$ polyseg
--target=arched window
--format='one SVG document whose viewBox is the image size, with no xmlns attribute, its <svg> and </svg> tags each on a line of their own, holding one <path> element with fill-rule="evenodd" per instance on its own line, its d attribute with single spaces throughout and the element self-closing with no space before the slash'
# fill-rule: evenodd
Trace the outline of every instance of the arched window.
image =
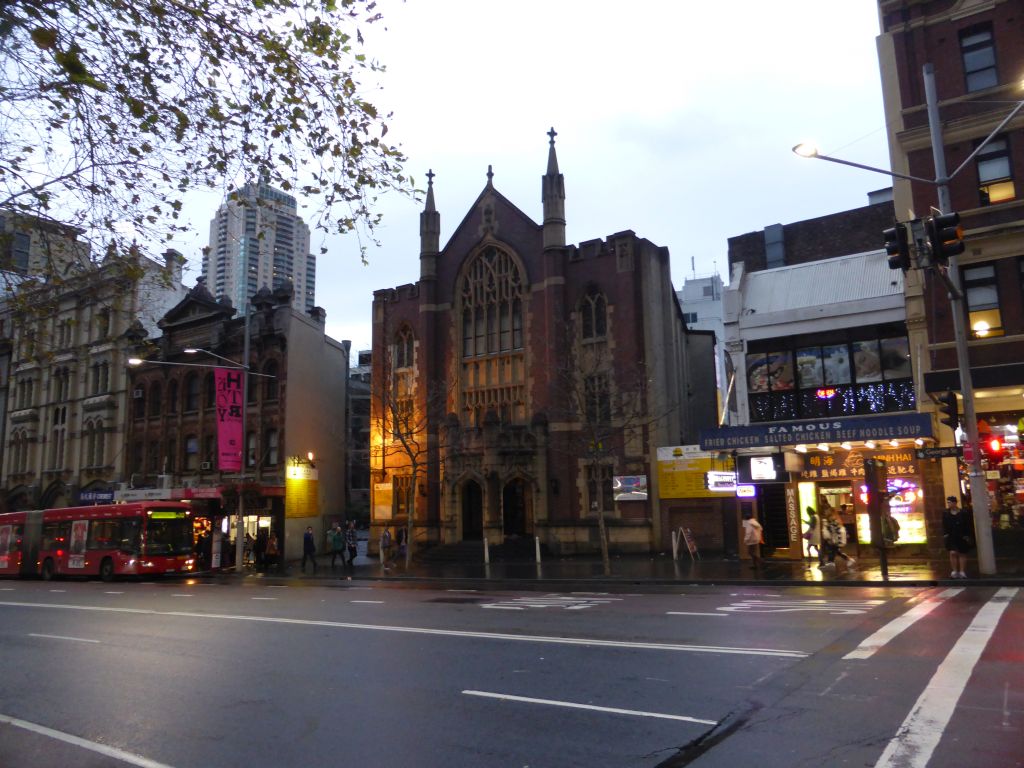
<svg viewBox="0 0 1024 768">
<path fill-rule="evenodd" d="M 52 413 L 52 421 L 49 469 L 62 469 L 64 466 L 67 411 L 67 406 L 57 406 Z"/>
<path fill-rule="evenodd" d="M 607 323 L 606 300 L 602 294 L 593 292 L 583 298 L 579 307 L 581 335 L 583 340 L 603 339 L 607 333 Z"/>
<path fill-rule="evenodd" d="M 211 409 L 216 406 L 216 394 L 215 377 L 212 372 L 205 375 L 204 386 L 204 408 Z"/>
<path fill-rule="evenodd" d="M 271 467 L 276 466 L 279 460 L 278 451 L 278 431 L 275 429 L 269 429 L 265 434 L 265 455 L 264 466 Z"/>
<path fill-rule="evenodd" d="M 200 384 L 198 375 L 194 373 L 189 373 L 185 380 L 185 394 L 184 411 L 187 412 L 197 411 L 199 408 Z"/>
<path fill-rule="evenodd" d="M 93 466 L 98 467 L 106 466 L 106 459 L 105 455 L 106 451 L 105 437 L 106 433 L 102 421 L 98 420 L 93 423 L 92 442 L 92 457 L 91 461 Z"/>
<path fill-rule="evenodd" d="M 411 329 L 407 327 L 403 327 L 396 335 L 393 348 L 394 366 L 396 370 L 412 367 L 414 364 L 414 337 Z"/>
<path fill-rule="evenodd" d="M 186 436 L 184 441 L 185 445 L 185 452 L 184 471 L 195 471 L 198 467 L 198 460 L 200 447 L 199 444 L 199 439 L 194 433 Z"/>
<path fill-rule="evenodd" d="M 162 405 L 162 385 L 158 382 L 154 382 L 149 389 L 149 416 L 160 416 Z"/>
<path fill-rule="evenodd" d="M 262 372 L 267 378 L 263 378 L 264 386 L 264 399 L 267 401 L 276 401 L 279 395 L 278 378 L 278 365 L 276 361 L 272 360 L 266 363 Z"/>
<path fill-rule="evenodd" d="M 505 422 L 523 423 L 526 417 L 526 401 L 523 320 L 526 291 L 523 275 L 517 262 L 511 255 L 497 248 L 487 247 L 468 263 L 462 275 L 458 290 L 462 337 L 461 408 L 466 423 L 479 426 L 487 411 L 492 410 Z"/>
<path fill-rule="evenodd" d="M 167 473 L 173 473 L 176 467 L 177 451 L 178 445 L 176 435 L 171 434 L 166 442 L 166 446 L 164 460 L 164 468 Z"/>
<path fill-rule="evenodd" d="M 178 395 L 179 393 L 178 380 L 173 378 L 168 384 L 167 397 L 167 409 L 169 414 L 176 414 L 178 411 Z"/>
<path fill-rule="evenodd" d="M 145 388 L 140 384 L 132 388 L 131 392 L 133 417 L 136 419 L 140 419 L 144 418 L 146 413 Z"/>
</svg>

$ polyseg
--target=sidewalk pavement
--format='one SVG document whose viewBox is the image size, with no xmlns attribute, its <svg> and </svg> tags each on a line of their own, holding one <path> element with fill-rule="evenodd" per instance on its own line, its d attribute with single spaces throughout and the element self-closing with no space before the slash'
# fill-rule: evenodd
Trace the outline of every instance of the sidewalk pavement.
<svg viewBox="0 0 1024 768">
<path fill-rule="evenodd" d="M 833 567 L 819 568 L 816 561 L 767 559 L 760 570 L 755 570 L 749 561 L 718 559 L 673 561 L 669 555 L 656 555 L 616 556 L 611 559 L 611 574 L 606 576 L 599 557 L 552 558 L 539 564 L 531 561 L 507 561 L 490 563 L 414 562 L 407 568 L 403 562 L 396 562 L 385 570 L 376 559 L 358 556 L 353 569 L 329 568 L 329 557 L 320 556 L 316 575 L 302 573 L 300 561 L 288 562 L 284 574 L 259 574 L 247 569 L 247 577 L 315 582 L 344 580 L 427 584 L 438 587 L 488 589 L 560 589 L 637 584 L 674 585 L 699 583 L 722 584 L 771 584 L 781 586 L 824 584 L 836 586 L 905 586 L 963 585 L 1024 586 L 1024 562 L 1018 559 L 997 561 L 996 575 L 979 575 L 976 560 L 970 561 L 967 580 L 952 578 L 947 557 L 928 560 L 895 560 L 888 563 L 888 580 L 884 580 L 878 559 L 860 559 L 851 568 L 841 561 Z"/>
</svg>

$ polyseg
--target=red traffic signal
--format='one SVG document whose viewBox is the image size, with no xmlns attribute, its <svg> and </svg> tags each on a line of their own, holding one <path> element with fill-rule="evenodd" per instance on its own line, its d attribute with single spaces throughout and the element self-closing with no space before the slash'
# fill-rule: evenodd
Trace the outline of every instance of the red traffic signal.
<svg viewBox="0 0 1024 768">
<path fill-rule="evenodd" d="M 1002 462 L 1005 455 L 1005 449 L 1002 440 L 998 437 L 992 436 L 982 441 L 982 451 L 990 466 L 998 465 Z"/>
</svg>

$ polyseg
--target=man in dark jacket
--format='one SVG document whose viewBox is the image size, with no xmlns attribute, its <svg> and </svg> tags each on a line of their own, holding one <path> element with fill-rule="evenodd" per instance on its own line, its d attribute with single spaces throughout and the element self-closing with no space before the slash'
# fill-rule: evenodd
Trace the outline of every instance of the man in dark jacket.
<svg viewBox="0 0 1024 768">
<path fill-rule="evenodd" d="M 317 568 L 315 540 L 312 526 L 308 526 L 304 535 L 303 542 L 302 572 L 305 573 L 307 558 L 312 562 L 314 576 L 316 574 Z"/>
</svg>

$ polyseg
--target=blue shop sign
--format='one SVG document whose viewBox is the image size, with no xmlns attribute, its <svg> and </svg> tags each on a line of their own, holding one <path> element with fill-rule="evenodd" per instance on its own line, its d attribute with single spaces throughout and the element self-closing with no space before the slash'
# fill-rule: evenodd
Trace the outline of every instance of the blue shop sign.
<svg viewBox="0 0 1024 768">
<path fill-rule="evenodd" d="M 84 490 L 79 492 L 79 503 L 87 504 L 100 504 L 113 503 L 114 499 L 114 491 L 98 490 Z"/>
<path fill-rule="evenodd" d="M 769 447 L 808 443 L 903 439 L 913 439 L 932 436 L 932 420 L 928 414 L 914 414 L 802 421 L 774 422 L 746 426 L 728 427 L 700 431 L 700 450 L 728 450 L 742 448 Z"/>
</svg>

